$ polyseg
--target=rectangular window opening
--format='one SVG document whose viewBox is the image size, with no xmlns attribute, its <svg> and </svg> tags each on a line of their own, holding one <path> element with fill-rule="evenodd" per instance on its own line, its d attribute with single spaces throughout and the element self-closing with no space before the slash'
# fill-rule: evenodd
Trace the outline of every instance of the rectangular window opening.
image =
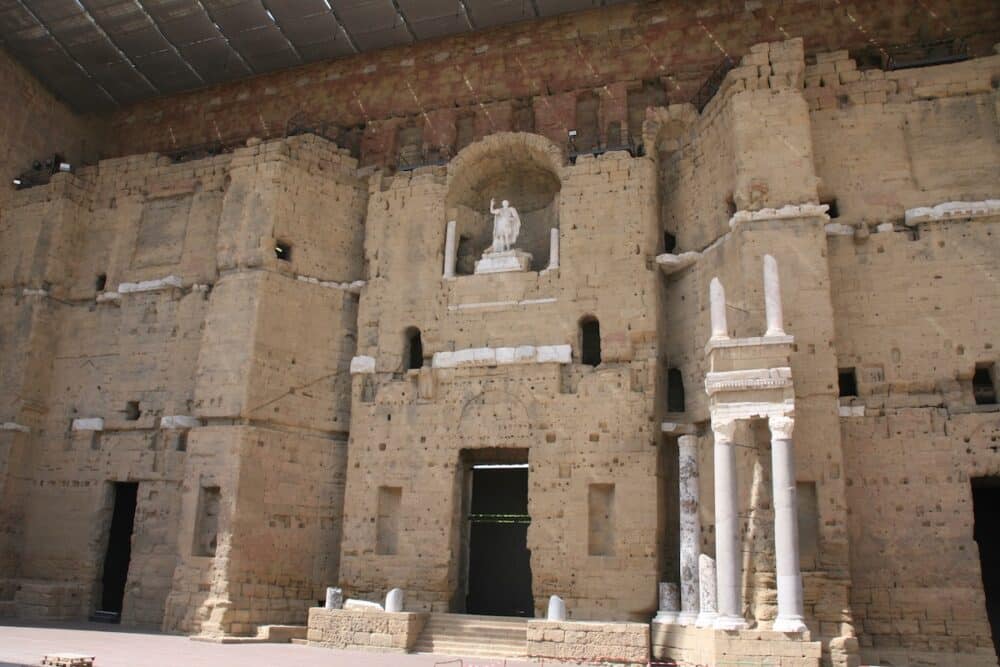
<svg viewBox="0 0 1000 667">
<path fill-rule="evenodd" d="M 292 248 L 291 244 L 285 241 L 277 240 L 275 246 L 275 254 L 278 260 L 290 262 L 291 258 Z"/>
<path fill-rule="evenodd" d="M 589 516 L 588 549 L 589 555 L 596 556 L 613 556 L 615 543 L 614 534 L 614 484 L 590 484 L 588 491 L 588 512 Z"/>
<path fill-rule="evenodd" d="M 986 362 L 977 364 L 973 379 L 973 392 L 976 405 L 997 405 L 996 373 L 996 364 L 993 362 Z"/>
<path fill-rule="evenodd" d="M 838 369 L 839 397 L 857 397 L 858 395 L 855 367 Z"/>
<path fill-rule="evenodd" d="M 125 410 L 125 418 L 129 421 L 137 421 L 140 417 L 142 413 L 140 409 L 140 405 L 139 401 L 128 401 Z"/>
</svg>

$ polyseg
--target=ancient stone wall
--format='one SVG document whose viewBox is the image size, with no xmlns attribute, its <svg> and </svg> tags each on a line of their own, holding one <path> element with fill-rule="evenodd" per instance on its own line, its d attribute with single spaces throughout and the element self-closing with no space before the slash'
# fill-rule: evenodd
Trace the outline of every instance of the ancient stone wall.
<svg viewBox="0 0 1000 667">
<path fill-rule="evenodd" d="M 973 523 L 970 477 L 1000 474 L 996 443 L 1000 427 L 996 406 L 976 406 L 972 392 L 972 378 L 977 362 L 997 362 L 995 293 L 990 277 L 997 269 L 999 223 L 996 215 L 929 223 L 874 234 L 860 242 L 846 236 L 830 237 L 830 257 L 838 322 L 838 365 L 856 372 L 858 397 L 841 399 L 846 415 L 840 420 L 847 455 L 848 498 L 851 506 L 852 606 L 858 615 L 862 655 L 869 659 L 917 660 L 926 652 L 971 654 L 960 664 L 991 664 L 995 659 L 985 614 L 978 546 L 972 537 Z"/>
<path fill-rule="evenodd" d="M 4 364 L 3 422 L 15 426 L 2 432 L 4 612 L 25 616 L 81 618 L 102 607 L 100 581 L 116 482 L 138 482 L 138 496 L 122 622 L 171 629 L 219 631 L 249 633 L 264 620 L 299 622 L 337 572 L 350 384 L 347 368 L 354 353 L 365 191 L 354 174 L 357 163 L 320 138 L 302 137 L 205 160 L 178 162 L 152 155 L 111 160 L 15 194 L 3 217 L 5 323 L 18 347 L 4 351 L 19 363 Z M 287 549 L 298 540 L 310 549 Z M 231 613 L 211 618 L 216 607 Z"/>
<path fill-rule="evenodd" d="M 530 467 L 529 512 L 533 520 L 528 535 L 536 607 L 554 592 L 566 597 L 575 618 L 639 618 L 654 607 L 659 511 L 642 511 L 640 498 L 657 496 L 656 435 L 647 418 L 655 397 L 654 302 L 655 277 L 649 263 L 656 247 L 653 162 L 616 152 L 566 165 L 559 151 L 541 137 L 501 133 L 470 146 L 446 169 L 373 179 L 366 230 L 366 247 L 370 276 L 359 314 L 359 355 L 374 357 L 374 373 L 355 376 L 349 469 L 341 579 L 349 594 L 377 598 L 394 585 L 404 587 L 417 609 L 450 610 L 461 586 L 460 518 L 463 450 L 503 448 L 525 450 Z M 549 178 L 558 177 L 559 269 L 442 279 L 447 199 L 468 186 L 489 198 L 492 178 L 503 188 L 504 164 L 520 147 Z M 613 556 L 588 556 L 587 495 L 591 483 L 614 483 L 629 492 L 615 495 Z M 403 498 L 397 554 L 376 554 L 375 494 L 380 486 L 400 487 Z M 596 369 L 580 363 L 580 319 L 590 314 L 600 322 L 602 366 Z M 528 363 L 503 363 L 501 350 L 527 346 L 571 348 L 564 360 L 535 358 Z M 425 366 L 407 371 L 404 334 L 410 326 L 420 329 Z M 493 362 L 454 367 L 443 357 L 472 348 L 494 348 Z M 595 587 L 597 573 L 619 581 L 610 589 Z M 489 200 L 468 203 L 485 210 Z"/>
<path fill-rule="evenodd" d="M 43 160 L 57 153 L 78 167 L 83 160 L 93 163 L 99 156 L 104 143 L 105 120 L 78 115 L 51 94 L 5 51 L 0 48 L 0 90 L 5 91 L 0 104 L 0 206 L 4 206 L 12 191 L 10 186 L 12 179 L 31 167 L 34 160 Z"/>
</svg>

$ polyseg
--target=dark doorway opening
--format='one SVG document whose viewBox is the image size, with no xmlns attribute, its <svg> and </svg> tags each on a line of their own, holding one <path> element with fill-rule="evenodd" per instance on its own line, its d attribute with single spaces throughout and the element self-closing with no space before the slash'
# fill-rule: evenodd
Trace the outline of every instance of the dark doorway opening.
<svg viewBox="0 0 1000 667">
<path fill-rule="evenodd" d="M 1000 654 L 1000 477 L 972 478 L 972 487 L 974 522 L 974 538 L 979 548 L 983 586 L 985 597 L 987 614 L 991 629 L 995 650 Z"/>
<path fill-rule="evenodd" d="M 523 463 L 484 464 L 473 463 L 469 470 L 470 501 L 468 505 L 468 576 L 466 611 L 471 614 L 534 617 L 534 607 L 531 582 L 530 553 L 527 547 L 527 531 L 530 520 L 528 513 L 528 465 Z"/>
<path fill-rule="evenodd" d="M 114 487 L 114 503 L 107 548 L 104 560 L 100 611 L 105 615 L 114 614 L 113 620 L 118 621 L 121 613 L 131 553 L 131 539 L 133 531 L 137 499 L 138 483 L 124 482 L 115 482 Z"/>
</svg>

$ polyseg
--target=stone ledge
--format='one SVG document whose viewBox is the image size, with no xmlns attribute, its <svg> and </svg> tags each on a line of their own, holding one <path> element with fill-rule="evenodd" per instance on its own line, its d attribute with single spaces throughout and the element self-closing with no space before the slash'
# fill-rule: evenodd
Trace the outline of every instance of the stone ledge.
<svg viewBox="0 0 1000 667">
<path fill-rule="evenodd" d="M 807 204 L 797 205 L 790 204 L 779 208 L 764 208 L 756 211 L 744 210 L 737 211 L 731 218 L 729 222 L 730 228 L 735 228 L 738 224 L 757 221 L 805 218 L 822 218 L 829 220 L 828 214 L 829 206 L 825 204 Z"/>
<path fill-rule="evenodd" d="M 309 646 L 354 650 L 406 653 L 412 649 L 426 621 L 427 614 L 420 612 L 388 612 L 373 610 L 326 609 L 321 607 L 309 608 L 308 625 L 306 639 Z"/>
<path fill-rule="evenodd" d="M 665 253 L 657 255 L 655 261 L 665 275 L 670 275 L 680 271 L 696 263 L 702 253 L 691 251 L 678 254 Z"/>
<path fill-rule="evenodd" d="M 438 352 L 433 355 L 432 368 L 451 368 L 477 366 L 489 366 L 509 364 L 544 363 L 555 363 L 566 364 L 571 363 L 571 345 L 554 345 L 542 346 L 524 345 L 526 346 L 493 348 L 468 348 L 454 351 Z"/>
<path fill-rule="evenodd" d="M 143 281 L 135 283 L 122 283 L 118 286 L 117 293 L 121 295 L 125 294 L 164 290 L 182 287 L 182 279 L 178 276 L 174 275 L 170 275 L 160 279 Z"/>
<path fill-rule="evenodd" d="M 604 664 L 646 666 L 649 661 L 650 626 L 646 623 L 529 620 L 527 624 L 527 654 L 530 658 L 566 662 L 583 662 Z"/>
<path fill-rule="evenodd" d="M 779 665 L 793 667 L 819 667 L 822 655 L 822 644 L 818 641 L 812 641 L 809 633 L 794 635 L 768 630 L 753 629 L 730 631 L 653 622 L 651 626 L 652 657 L 660 660 L 670 659 L 680 666 L 738 664 L 750 667 L 774 667 Z"/>
<path fill-rule="evenodd" d="M 104 419 L 99 417 L 95 417 L 93 418 L 82 418 L 74 419 L 72 423 L 71 430 L 76 431 L 104 431 Z"/>
</svg>

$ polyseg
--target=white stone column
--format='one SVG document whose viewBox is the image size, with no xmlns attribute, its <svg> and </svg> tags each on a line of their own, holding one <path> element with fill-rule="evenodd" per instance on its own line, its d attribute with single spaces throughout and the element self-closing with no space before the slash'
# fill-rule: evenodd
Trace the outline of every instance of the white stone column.
<svg viewBox="0 0 1000 667">
<path fill-rule="evenodd" d="M 452 220 L 447 223 L 446 232 L 444 260 L 443 276 L 446 279 L 455 277 L 456 256 L 456 221 Z"/>
<path fill-rule="evenodd" d="M 712 426 L 715 439 L 714 452 L 715 520 L 718 612 L 714 627 L 726 630 L 746 628 L 747 624 L 742 615 L 741 600 L 741 560 L 739 531 L 735 450 L 733 440 L 735 421 L 717 422 L 713 417 Z"/>
<path fill-rule="evenodd" d="M 705 554 L 699 554 L 698 563 L 699 579 L 701 583 L 699 591 L 699 612 L 695 625 L 700 628 L 713 627 L 717 616 L 716 564 L 714 559 Z"/>
<path fill-rule="evenodd" d="M 722 340 L 729 339 L 727 321 L 725 291 L 723 286 L 718 277 L 714 277 L 710 283 L 710 313 L 712 334 L 710 340 Z"/>
<path fill-rule="evenodd" d="M 778 608 L 778 614 L 773 627 L 775 631 L 797 633 L 805 631 L 802 583 L 800 567 L 796 482 L 792 434 L 795 420 L 790 416 L 771 416 L 768 421 L 771 433 L 775 550 Z"/>
<path fill-rule="evenodd" d="M 550 255 L 547 270 L 554 270 L 559 268 L 560 254 L 559 228 L 552 228 L 550 231 Z"/>
<path fill-rule="evenodd" d="M 763 256 L 763 273 L 766 317 L 767 327 L 765 336 L 781 336 L 786 335 L 783 326 L 783 315 L 778 268 L 775 258 L 769 254 Z"/>
<path fill-rule="evenodd" d="M 680 586 L 681 608 L 677 623 L 688 626 L 697 620 L 699 609 L 699 563 L 701 527 L 699 509 L 698 437 L 694 435 L 683 435 L 678 438 L 679 462 L 679 496 Z"/>
</svg>

